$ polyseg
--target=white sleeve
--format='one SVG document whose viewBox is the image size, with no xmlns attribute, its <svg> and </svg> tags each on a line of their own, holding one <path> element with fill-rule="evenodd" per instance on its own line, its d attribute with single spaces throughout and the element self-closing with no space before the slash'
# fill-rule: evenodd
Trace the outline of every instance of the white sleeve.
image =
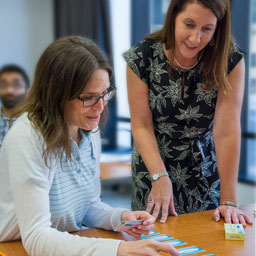
<svg viewBox="0 0 256 256">
<path fill-rule="evenodd" d="M 24 129 L 13 129 L 5 144 L 5 148 L 10 176 L 10 181 L 13 199 L 14 201 L 16 214 L 23 244 L 27 253 L 31 256 L 61 256 L 65 255 L 74 256 L 76 255 L 87 256 L 117 255 L 118 246 L 121 241 L 117 240 L 107 239 L 85 238 L 70 234 L 66 232 L 61 232 L 51 227 L 51 215 L 49 207 L 49 194 L 50 186 L 49 177 L 51 171 L 45 164 L 42 155 L 41 144 L 36 140 L 36 136 L 30 126 L 28 130 Z"/>
<path fill-rule="evenodd" d="M 121 222 L 121 215 L 124 211 L 129 209 L 119 208 L 113 208 L 106 204 L 102 202 L 100 197 L 101 193 L 100 174 L 100 158 L 101 150 L 100 133 L 99 132 L 92 134 L 93 145 L 94 151 L 94 155 L 96 159 L 96 168 L 94 181 L 95 187 L 95 194 L 88 209 L 83 221 L 88 227 L 94 227 L 101 228 L 109 230 L 113 230 L 113 228 Z"/>
</svg>

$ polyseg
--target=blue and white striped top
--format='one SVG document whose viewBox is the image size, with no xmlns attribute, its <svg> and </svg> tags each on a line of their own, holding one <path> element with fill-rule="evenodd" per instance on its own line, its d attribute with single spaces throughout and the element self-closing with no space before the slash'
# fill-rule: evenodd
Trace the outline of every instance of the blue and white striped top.
<svg viewBox="0 0 256 256">
<path fill-rule="evenodd" d="M 32 256 L 46 255 L 51 256 L 74 255 L 88 256 L 117 255 L 120 240 L 79 237 L 65 232 L 82 229 L 84 224 L 89 227 L 96 227 L 111 230 L 120 223 L 122 214 L 125 209 L 119 208 L 113 208 L 101 201 L 100 196 L 100 178 L 99 161 L 101 148 L 99 131 L 88 135 L 81 133 L 82 139 L 79 146 L 73 141 L 72 148 L 72 164 L 64 161 L 61 170 L 59 158 L 53 154 L 49 156 L 47 166 L 43 157 L 43 139 L 39 132 L 33 126 L 25 113 L 17 119 L 12 127 L 5 137 L 0 153 L 0 170 L 1 174 L 0 185 L 0 242 L 22 239 L 23 245 L 28 254 Z"/>
<path fill-rule="evenodd" d="M 72 152 L 71 154 L 72 162 L 66 161 L 65 154 L 63 155 L 62 166 L 59 158 L 49 195 L 50 199 L 50 209 L 52 216 L 52 227 L 53 227 L 61 231 L 76 231 L 82 229 L 83 219 L 95 192 L 94 187 L 94 178 L 96 167 L 96 161 L 93 152 L 93 148 L 91 134 L 86 135 L 83 131 L 79 130 L 82 137 L 79 147 L 76 142 L 72 141 Z"/>
</svg>

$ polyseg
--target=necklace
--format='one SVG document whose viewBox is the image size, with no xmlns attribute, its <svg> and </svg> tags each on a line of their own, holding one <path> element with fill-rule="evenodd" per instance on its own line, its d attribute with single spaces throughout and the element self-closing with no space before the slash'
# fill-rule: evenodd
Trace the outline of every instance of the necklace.
<svg viewBox="0 0 256 256">
<path fill-rule="evenodd" d="M 200 57 L 195 64 L 189 67 L 185 67 L 180 64 L 175 57 L 173 57 L 175 62 L 181 69 L 185 70 L 189 70 L 195 67 L 198 63 L 200 59 Z"/>
</svg>

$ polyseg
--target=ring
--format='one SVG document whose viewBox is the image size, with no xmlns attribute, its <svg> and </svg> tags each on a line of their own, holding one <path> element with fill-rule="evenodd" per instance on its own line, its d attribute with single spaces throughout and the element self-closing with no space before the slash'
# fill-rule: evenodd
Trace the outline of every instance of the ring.
<svg viewBox="0 0 256 256">
<path fill-rule="evenodd" d="M 154 203 L 154 200 L 152 199 L 148 199 L 148 203 Z"/>
<path fill-rule="evenodd" d="M 243 215 L 242 216 L 244 215 L 241 213 L 240 212 L 239 216 Z"/>
</svg>

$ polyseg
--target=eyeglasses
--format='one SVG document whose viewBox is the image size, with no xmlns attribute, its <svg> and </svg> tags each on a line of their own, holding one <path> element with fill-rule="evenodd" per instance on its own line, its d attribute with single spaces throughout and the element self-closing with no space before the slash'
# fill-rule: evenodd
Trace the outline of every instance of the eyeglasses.
<svg viewBox="0 0 256 256">
<path fill-rule="evenodd" d="M 103 101 L 103 102 L 107 102 L 111 99 L 112 99 L 115 93 L 116 89 L 114 86 L 110 86 L 107 90 L 108 91 L 101 96 L 85 96 L 81 95 L 81 96 L 77 98 L 83 102 L 83 107 L 89 107 L 97 104 L 100 99 L 104 100 Z"/>
</svg>

